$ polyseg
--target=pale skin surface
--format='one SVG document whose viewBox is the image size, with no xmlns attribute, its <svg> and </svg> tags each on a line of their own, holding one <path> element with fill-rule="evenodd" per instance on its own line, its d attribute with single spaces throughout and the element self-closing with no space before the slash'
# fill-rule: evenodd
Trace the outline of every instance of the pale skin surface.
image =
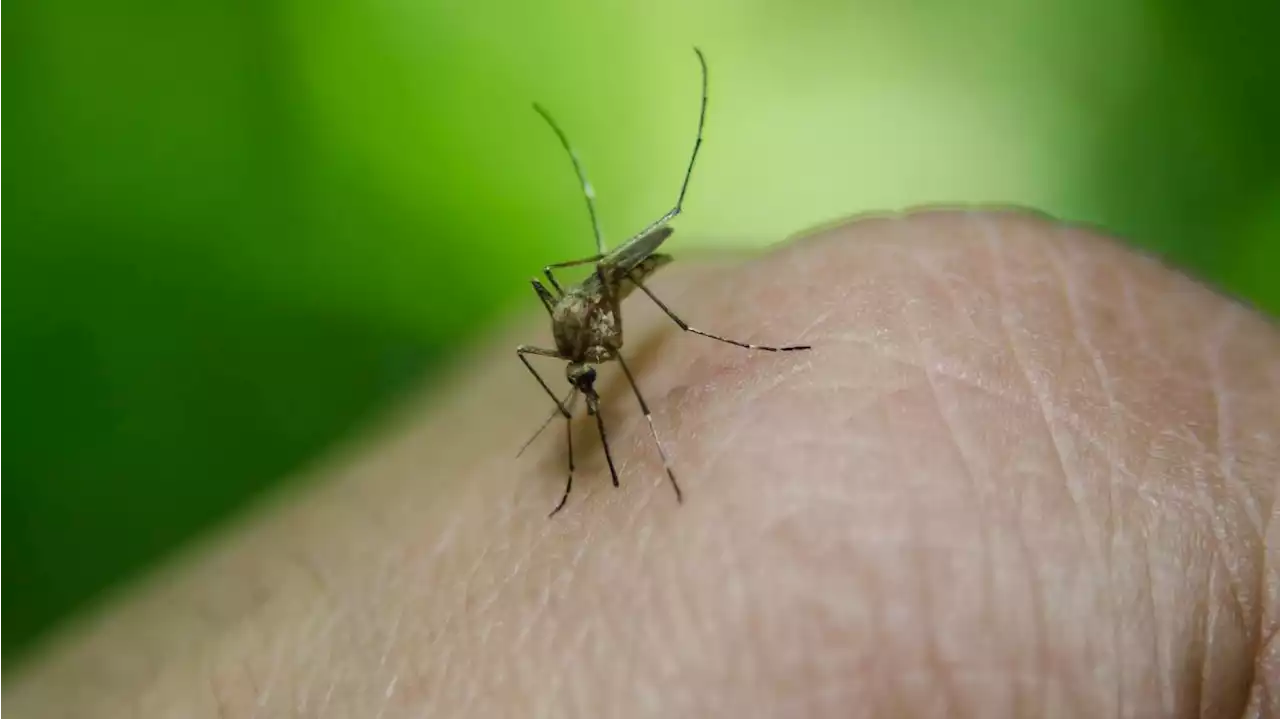
<svg viewBox="0 0 1280 719">
<path fill-rule="evenodd" d="M 5 678 L 5 716 L 384 716 L 1280 716 L 1280 569 L 1276 493 L 1280 467 L 1280 335 L 1268 321 L 1185 277 L 1084 231 L 1064 229 L 1025 214 L 930 213 L 841 225 L 744 264 L 664 269 L 649 285 L 691 324 L 747 341 L 814 344 L 812 353 L 754 354 L 678 331 L 639 293 L 625 303 L 629 359 L 653 408 L 687 498 L 677 506 L 643 421 L 616 367 L 602 367 L 604 406 L 623 487 L 612 489 L 590 418 L 577 420 L 578 479 L 565 510 L 547 520 L 564 482 L 564 428 L 559 421 L 519 460 L 514 452 L 552 408 L 510 351 L 516 343 L 548 340 L 545 314 L 530 296 L 530 323 L 471 354 L 442 395 L 419 402 L 374 438 L 320 464 L 302 489 L 262 508 L 61 637 L 40 659 Z M 560 367 L 548 360 L 547 375 L 561 389 Z"/>
</svg>

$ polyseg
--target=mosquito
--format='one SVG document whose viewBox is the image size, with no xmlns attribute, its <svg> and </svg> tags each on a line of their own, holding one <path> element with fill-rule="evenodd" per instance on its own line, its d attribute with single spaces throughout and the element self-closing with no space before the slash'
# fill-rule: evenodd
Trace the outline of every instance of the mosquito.
<svg viewBox="0 0 1280 719">
<path fill-rule="evenodd" d="M 551 290 L 535 277 L 530 283 L 551 318 L 555 349 L 521 345 L 516 350 L 518 357 L 553 402 L 556 408 L 519 452 L 523 452 L 558 415 L 565 419 L 568 442 L 568 474 L 562 497 L 548 517 L 562 510 L 572 489 L 574 468 L 571 422 L 578 395 L 584 397 L 588 415 L 594 416 L 614 486 L 619 487 L 619 479 L 608 443 L 599 397 L 594 385 L 598 374 L 593 366 L 614 360 L 620 365 L 646 419 L 665 470 L 679 503 L 683 496 L 666 451 L 654 425 L 651 411 L 620 351 L 624 341 L 620 303 L 638 287 L 682 330 L 746 349 L 774 352 L 808 350 L 810 345 L 770 346 L 746 343 L 694 328 L 678 316 L 643 283 L 674 258 L 656 251 L 674 232 L 668 223 L 680 214 L 702 140 L 708 100 L 707 64 L 701 49 L 693 48 L 701 67 L 701 105 L 695 142 L 674 207 L 612 251 L 606 249 L 594 203 L 595 193 L 567 136 L 545 108 L 535 102 L 534 109 L 554 131 L 571 160 L 586 201 L 596 244 L 596 254 L 589 257 L 546 265 L 542 270 Z M 530 354 L 567 361 L 565 375 L 571 390 L 560 399 L 529 361 Z M 594 272 L 578 285 L 565 288 L 556 279 L 552 270 L 594 264 Z"/>
</svg>

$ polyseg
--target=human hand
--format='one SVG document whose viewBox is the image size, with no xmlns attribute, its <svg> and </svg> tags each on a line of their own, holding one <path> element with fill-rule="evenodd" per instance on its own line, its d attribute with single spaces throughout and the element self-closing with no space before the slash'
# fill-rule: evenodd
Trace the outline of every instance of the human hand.
<svg viewBox="0 0 1280 719">
<path fill-rule="evenodd" d="M 1257 716 L 1280 715 L 1280 570 L 1276 491 L 1280 468 L 1280 335 L 1268 321 L 1181 275 L 1095 235 L 1019 214 L 930 212 L 836 226 L 739 267 L 672 266 L 649 286 L 693 325 L 747 341 L 813 344 L 807 353 L 752 353 L 680 332 L 639 293 L 627 301 L 627 354 L 686 493 L 678 506 L 635 401 L 616 368 L 602 367 L 603 407 L 623 487 L 612 489 L 592 421 L 575 421 L 576 482 L 565 509 L 548 520 L 565 480 L 563 425 L 557 423 L 519 460 L 513 454 L 552 407 L 510 352 L 516 342 L 546 339 L 545 317 L 486 349 L 374 439 L 350 448 L 315 473 L 324 480 L 277 499 L 77 628 L 5 687 L 12 716 L 754 716 Z"/>
</svg>

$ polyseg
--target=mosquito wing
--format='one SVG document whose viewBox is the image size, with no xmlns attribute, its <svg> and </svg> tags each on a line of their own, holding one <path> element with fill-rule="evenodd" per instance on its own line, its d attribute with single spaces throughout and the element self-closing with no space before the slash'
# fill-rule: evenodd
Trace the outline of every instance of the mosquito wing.
<svg viewBox="0 0 1280 719">
<path fill-rule="evenodd" d="M 601 282 L 602 278 L 609 282 L 618 302 L 624 299 L 635 289 L 635 281 L 643 281 L 673 260 L 672 256 L 654 251 L 674 232 L 672 228 L 664 226 L 634 238 L 616 249 L 598 263 L 598 273 L 592 273 L 582 282 L 582 289 L 588 296 L 605 295 Z"/>
<path fill-rule="evenodd" d="M 606 277 L 612 278 L 616 281 L 624 278 L 657 250 L 674 231 L 670 226 L 664 225 L 630 239 L 610 252 L 598 262 Z"/>
</svg>

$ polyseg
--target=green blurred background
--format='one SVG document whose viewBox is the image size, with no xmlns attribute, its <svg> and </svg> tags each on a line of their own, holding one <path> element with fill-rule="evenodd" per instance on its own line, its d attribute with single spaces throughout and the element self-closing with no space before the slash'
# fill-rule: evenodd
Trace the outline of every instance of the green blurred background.
<svg viewBox="0 0 1280 719">
<path fill-rule="evenodd" d="M 146 568 L 386 409 L 397 395 L 506 312 L 538 307 L 526 279 L 544 263 L 589 252 L 589 228 L 568 161 L 529 103 L 543 101 L 566 127 L 592 175 L 607 236 L 616 240 L 670 206 L 696 123 L 698 70 L 691 45 L 705 49 L 712 73 L 707 142 L 672 252 L 710 245 L 764 245 L 802 228 L 852 213 L 933 202 L 996 201 L 1031 205 L 1066 218 L 1101 223 L 1274 312 L 1280 308 L 1280 182 L 1279 3 L 1104 0 L 920 2 L 683 1 L 550 3 L 377 0 L 16 0 L 4 2 L 3 57 L 11 143 L 4 360 L 11 370 L 4 441 L 10 464 L 3 499 L 3 653 L 7 665 L 57 622 Z"/>
</svg>

